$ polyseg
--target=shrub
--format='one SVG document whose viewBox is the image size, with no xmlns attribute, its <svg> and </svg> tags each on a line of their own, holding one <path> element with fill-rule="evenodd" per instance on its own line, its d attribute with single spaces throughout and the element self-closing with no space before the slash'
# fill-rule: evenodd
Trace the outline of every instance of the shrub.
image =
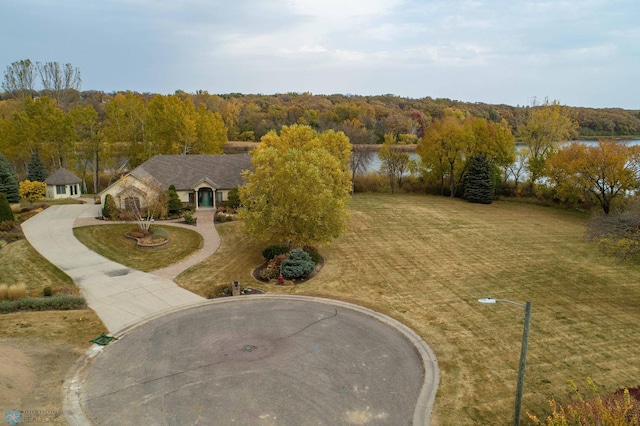
<svg viewBox="0 0 640 426">
<path fill-rule="evenodd" d="M 110 220 L 115 220 L 119 217 L 120 213 L 115 203 L 114 197 L 110 194 L 106 194 L 105 201 L 102 213 L 104 217 Z"/>
<path fill-rule="evenodd" d="M 384 192 L 388 191 L 389 186 L 386 178 L 378 173 L 368 173 L 366 174 L 357 174 L 354 179 L 354 192 L 360 193 L 365 192 Z"/>
<path fill-rule="evenodd" d="M 222 284 L 215 286 L 208 295 L 207 298 L 212 299 L 210 298 L 214 298 L 232 296 L 232 289 L 231 284 Z"/>
<path fill-rule="evenodd" d="M 262 252 L 263 257 L 267 260 L 271 260 L 272 259 L 276 256 L 282 254 L 288 253 L 290 249 L 289 248 L 288 246 L 284 245 L 271 245 L 267 247 L 266 247 Z"/>
<path fill-rule="evenodd" d="M 197 221 L 196 220 L 191 212 L 192 211 L 186 211 L 184 214 L 184 219 L 185 223 L 189 224 L 193 224 Z"/>
<path fill-rule="evenodd" d="M 223 203 L 226 207 L 234 209 L 238 208 L 240 204 L 240 200 L 238 188 L 233 188 L 228 191 L 227 199 L 228 200 Z"/>
<path fill-rule="evenodd" d="M 4 193 L 0 193 L 0 222 L 9 221 L 13 222 L 15 219 L 9 201 Z"/>
<path fill-rule="evenodd" d="M 170 185 L 168 189 L 168 210 L 170 214 L 174 214 L 180 212 L 182 208 L 182 202 L 179 197 L 177 193 L 176 189 L 174 185 Z"/>
<path fill-rule="evenodd" d="M 261 270 L 259 274 L 260 278 L 266 281 L 270 281 L 269 280 L 278 278 L 280 273 L 280 268 L 274 268 L 266 267 Z"/>
<path fill-rule="evenodd" d="M 163 228 L 159 227 L 152 227 L 151 232 L 154 238 L 160 238 L 169 239 L 169 234 L 167 230 Z"/>
<path fill-rule="evenodd" d="M 12 285 L 8 287 L 7 295 L 7 299 L 10 300 L 17 300 L 26 297 L 26 289 L 25 285 L 22 283 L 20 284 Z"/>
<path fill-rule="evenodd" d="M 1 286 L 0 284 L 0 301 L 7 300 L 8 298 L 8 287 L 6 284 L 2 284 Z"/>
<path fill-rule="evenodd" d="M 222 223 L 226 222 L 233 221 L 233 216 L 228 215 L 224 213 L 216 213 L 214 217 L 215 221 Z"/>
<path fill-rule="evenodd" d="M 549 402 L 552 413 L 544 421 L 540 421 L 534 414 L 526 413 L 534 425 L 558 426 L 571 425 L 631 425 L 640 425 L 640 412 L 639 401 L 632 397 L 628 389 L 603 397 L 597 394 L 595 385 L 591 378 L 586 378 L 587 383 L 595 396 L 586 400 L 573 382 L 569 380 L 569 385 L 577 398 L 577 402 L 563 406 L 558 405 L 552 398 Z"/>
<path fill-rule="evenodd" d="M 317 265 L 322 262 L 322 258 L 320 254 L 317 252 L 307 252 L 315 264 Z"/>
<path fill-rule="evenodd" d="M 7 232 L 12 231 L 15 227 L 15 222 L 14 222 L 10 220 L 6 220 L 4 221 L 0 221 L 0 232 Z"/>
<path fill-rule="evenodd" d="M 21 197 L 26 200 L 31 204 L 36 201 L 45 197 L 47 185 L 44 182 L 36 181 L 25 180 L 19 183 L 19 193 Z"/>
<path fill-rule="evenodd" d="M 34 311 L 57 310 L 69 310 L 82 309 L 86 308 L 86 302 L 84 298 L 78 296 L 60 295 L 44 298 L 38 298 L 30 297 L 12 301 L 10 300 L 0 302 L 0 314 L 22 311 Z"/>
<path fill-rule="evenodd" d="M 303 278 L 309 275 L 315 269 L 315 264 L 310 255 L 302 249 L 298 248 L 290 251 L 289 257 L 283 261 L 281 268 L 281 272 L 286 279 L 294 279 Z"/>
</svg>

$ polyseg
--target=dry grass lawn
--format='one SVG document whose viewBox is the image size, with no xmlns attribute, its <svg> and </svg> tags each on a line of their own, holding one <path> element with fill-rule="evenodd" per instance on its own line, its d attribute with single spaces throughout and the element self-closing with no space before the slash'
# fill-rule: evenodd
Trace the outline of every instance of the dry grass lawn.
<svg viewBox="0 0 640 426">
<path fill-rule="evenodd" d="M 0 413 L 5 413 L 11 409 L 61 412 L 62 408 L 61 388 L 68 371 L 76 361 L 92 344 L 89 340 L 107 330 L 92 309 L 71 311 L 24 312 L 0 315 Z M 53 424 L 67 424 L 61 414 Z"/>
<path fill-rule="evenodd" d="M 296 287 L 279 287 L 255 283 L 250 270 L 262 262 L 261 248 L 243 235 L 241 222 L 225 223 L 217 227 L 222 239 L 221 249 L 207 261 L 181 274 L 177 280 L 182 286 L 201 294 L 214 285 L 239 279 L 242 285 L 250 285 L 275 293 L 304 294 L 346 300 L 378 310 L 410 326 L 427 341 L 437 355 L 441 371 L 441 382 L 434 410 L 434 424 L 506 424 L 511 420 L 523 321 L 523 309 L 508 304 L 484 305 L 477 302 L 477 298 L 489 296 L 523 302 L 531 299 L 533 307 L 523 409 L 542 416 L 547 412 L 546 400 L 553 395 L 561 402 L 567 402 L 570 392 L 566 385 L 568 378 L 582 384 L 588 375 L 605 391 L 640 385 L 640 266 L 622 265 L 601 255 L 583 240 L 585 215 L 581 213 L 507 202 L 479 205 L 441 197 L 401 195 L 359 194 L 352 199 L 348 231 L 336 241 L 320 250 L 326 261 L 325 267 L 314 279 Z"/>
<path fill-rule="evenodd" d="M 184 228 L 169 226 L 159 226 L 168 232 L 171 241 L 165 246 L 154 249 L 141 249 L 136 246 L 136 242 L 125 237 L 123 234 L 138 226 L 132 223 L 127 224 L 101 225 L 74 228 L 73 232 L 77 239 L 92 250 L 114 261 L 132 268 L 147 272 L 166 267 L 187 257 L 202 247 L 203 241 L 201 235 L 194 231 Z"/>
<path fill-rule="evenodd" d="M 11 243 L 0 249 L 0 285 L 5 284 L 8 286 L 21 283 L 24 283 L 27 289 L 27 293 L 40 295 L 45 287 L 50 287 L 57 293 L 78 294 L 78 289 L 73 282 L 70 277 L 58 268 L 47 261 L 34 249 L 26 239 L 22 239 Z"/>
</svg>

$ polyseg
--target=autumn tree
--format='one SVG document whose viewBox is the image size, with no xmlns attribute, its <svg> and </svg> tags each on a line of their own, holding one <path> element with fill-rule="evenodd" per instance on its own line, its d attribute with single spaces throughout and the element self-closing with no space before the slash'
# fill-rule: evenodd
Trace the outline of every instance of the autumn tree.
<svg viewBox="0 0 640 426">
<path fill-rule="evenodd" d="M 595 201 L 602 209 L 605 214 L 609 214 L 614 200 L 619 197 L 624 197 L 627 192 L 638 189 L 639 182 L 631 163 L 632 150 L 624 144 L 613 140 L 599 140 L 597 146 L 590 146 L 577 142 L 572 143 L 559 151 L 548 159 L 545 172 L 555 190 L 558 197 L 565 200 L 582 196 L 589 201 Z"/>
<path fill-rule="evenodd" d="M 251 152 L 254 171 L 245 173 L 246 183 L 238 189 L 243 207 L 240 211 L 247 233 L 260 241 L 282 243 L 295 247 L 325 243 L 340 235 L 346 228 L 347 210 L 351 185 L 349 163 L 351 148 L 348 138 L 341 132 L 328 131 L 320 134 L 307 125 L 283 126 L 279 135 L 274 130 L 262 137 L 260 144 Z"/>
<path fill-rule="evenodd" d="M 26 180 L 19 183 L 19 191 L 20 197 L 28 201 L 32 205 L 36 201 L 45 197 L 47 185 L 43 182 Z"/>
<path fill-rule="evenodd" d="M 37 150 L 34 150 L 32 154 L 31 159 L 28 164 L 27 173 L 27 180 L 31 181 L 44 182 L 48 175 L 48 173 L 44 165 L 40 159 Z"/>
<path fill-rule="evenodd" d="M 408 153 L 398 149 L 398 142 L 396 137 L 392 134 L 386 134 L 384 138 L 384 143 L 378 152 L 378 156 L 381 162 L 381 172 L 388 177 L 392 194 L 395 194 L 396 190 L 396 186 L 401 189 L 404 176 L 409 170 L 410 158 Z"/>
<path fill-rule="evenodd" d="M 535 105 L 529 109 L 528 119 L 518 128 L 519 137 L 526 147 L 528 152 L 527 164 L 529 175 L 530 189 L 532 193 L 535 183 L 542 177 L 547 159 L 557 152 L 560 143 L 569 140 L 574 137 L 578 125 L 571 116 L 567 107 L 562 106 L 556 101 L 550 102 L 546 100 L 540 107 Z"/>
<path fill-rule="evenodd" d="M 488 158 L 492 166 L 506 169 L 514 160 L 515 145 L 514 138 L 508 124 L 504 120 L 498 123 L 481 118 L 470 116 L 462 111 L 449 109 L 445 111 L 445 117 L 436 120 L 427 129 L 417 148 L 418 153 L 426 170 L 439 181 L 443 196 L 447 179 L 451 197 L 455 196 L 459 185 L 463 180 L 468 169 L 470 159 L 477 155 L 482 154 Z"/>
<path fill-rule="evenodd" d="M 106 117 L 104 123 L 104 139 L 108 142 L 105 147 L 110 158 L 123 157 L 127 158 L 131 168 L 137 167 L 153 155 L 148 135 L 147 122 L 147 106 L 142 96 L 134 92 L 117 93 L 106 106 Z"/>
<path fill-rule="evenodd" d="M 76 105 L 69 113 L 75 132 L 75 142 L 73 148 L 73 152 L 75 159 L 76 168 L 82 178 L 84 186 L 84 192 L 88 193 L 86 182 L 89 169 L 91 169 L 93 184 L 93 190 L 96 195 L 99 191 L 98 185 L 101 155 L 103 150 L 103 142 L 100 133 L 100 124 L 98 121 L 98 114 L 91 105 Z"/>
<path fill-rule="evenodd" d="M 0 193 L 4 193 L 9 203 L 19 203 L 20 199 L 19 191 L 19 187 L 17 179 L 11 167 L 4 156 L 5 155 L 0 154 Z"/>
</svg>

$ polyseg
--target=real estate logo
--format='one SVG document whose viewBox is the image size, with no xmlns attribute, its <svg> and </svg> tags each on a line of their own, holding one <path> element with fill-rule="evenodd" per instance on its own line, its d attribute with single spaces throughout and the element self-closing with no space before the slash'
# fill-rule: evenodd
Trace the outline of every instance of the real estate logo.
<svg viewBox="0 0 640 426">
<path fill-rule="evenodd" d="M 61 411 L 53 410 L 8 410 L 5 417 L 6 424 L 15 425 L 21 423 L 49 423 L 61 421 Z"/>
</svg>

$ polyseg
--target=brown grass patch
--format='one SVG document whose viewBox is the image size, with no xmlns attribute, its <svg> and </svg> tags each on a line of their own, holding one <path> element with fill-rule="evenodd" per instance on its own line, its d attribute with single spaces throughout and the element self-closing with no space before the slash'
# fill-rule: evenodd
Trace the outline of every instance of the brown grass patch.
<svg viewBox="0 0 640 426">
<path fill-rule="evenodd" d="M 588 376 L 601 385 L 602 393 L 637 385 L 640 380 L 640 334 L 636 332 L 640 302 L 640 266 L 623 265 L 602 256 L 583 239 L 586 215 L 578 212 L 504 202 L 482 205 L 441 197 L 402 195 L 357 194 L 352 201 L 348 231 L 330 245 L 319 249 L 327 262 L 320 274 L 303 285 L 282 287 L 257 284 L 251 276 L 251 270 L 263 261 L 260 253 L 263 247 L 253 243 L 243 234 L 241 222 L 226 223 L 218 227 L 222 240 L 222 247 L 212 258 L 180 275 L 177 280 L 184 287 L 201 294 L 213 286 L 236 279 L 273 293 L 303 294 L 341 299 L 381 311 L 408 325 L 426 340 L 436 353 L 441 370 L 441 384 L 433 411 L 437 424 L 485 424 L 508 423 L 511 418 L 522 332 L 523 313 L 520 308 L 506 304 L 490 306 L 479 304 L 476 299 L 489 295 L 521 302 L 532 300 L 533 308 L 523 409 L 542 416 L 548 411 L 547 400 L 553 394 L 559 402 L 568 397 L 567 379 L 580 381 Z"/>
</svg>

